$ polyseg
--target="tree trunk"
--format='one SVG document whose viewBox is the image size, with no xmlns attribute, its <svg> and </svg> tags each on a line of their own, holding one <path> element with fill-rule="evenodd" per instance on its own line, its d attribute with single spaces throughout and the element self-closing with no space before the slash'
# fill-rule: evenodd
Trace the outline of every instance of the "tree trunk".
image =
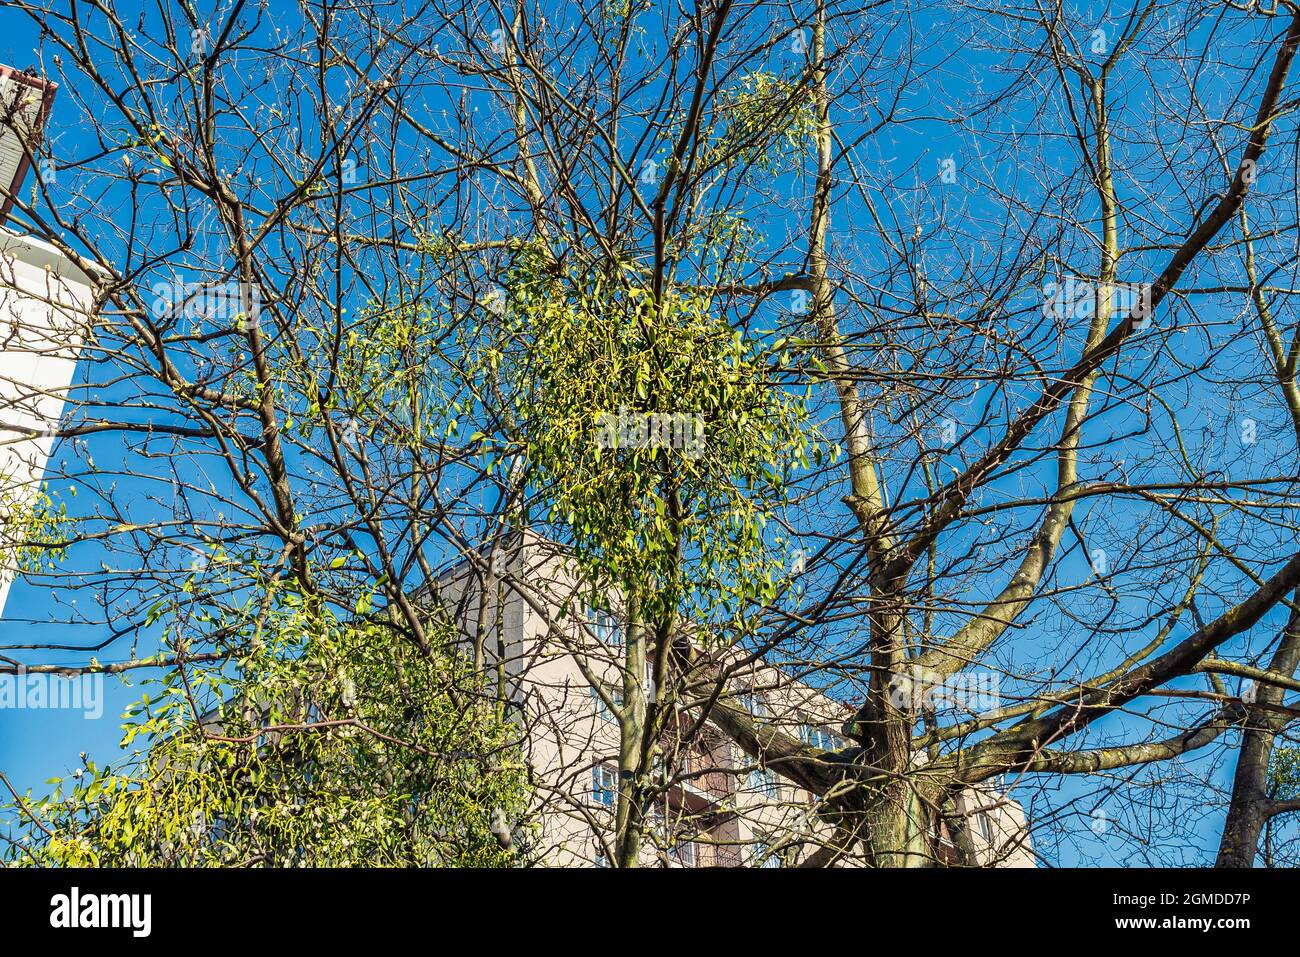
<svg viewBox="0 0 1300 957">
<path fill-rule="evenodd" d="M 1268 773 L 1277 735 L 1290 720 L 1289 716 L 1270 709 L 1270 705 L 1281 705 L 1286 690 L 1276 685 L 1257 683 L 1255 699 L 1247 708 L 1246 726 L 1235 772 L 1230 805 L 1215 866 L 1225 868 L 1253 868 L 1263 829 L 1269 815 Z M 1293 610 L 1269 669 L 1273 674 L 1292 676 L 1300 664 L 1300 610 Z"/>
</svg>

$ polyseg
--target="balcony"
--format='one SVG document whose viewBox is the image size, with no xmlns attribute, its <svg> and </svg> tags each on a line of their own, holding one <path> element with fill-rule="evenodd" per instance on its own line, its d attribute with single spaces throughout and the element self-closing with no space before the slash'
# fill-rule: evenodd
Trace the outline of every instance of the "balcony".
<svg viewBox="0 0 1300 957">
<path fill-rule="evenodd" d="M 670 732 L 663 744 L 664 753 L 669 756 L 667 800 L 669 804 L 689 813 L 704 813 L 734 795 L 735 781 L 731 768 L 730 747 L 719 733 L 706 729 L 690 742 L 676 741 Z"/>
</svg>

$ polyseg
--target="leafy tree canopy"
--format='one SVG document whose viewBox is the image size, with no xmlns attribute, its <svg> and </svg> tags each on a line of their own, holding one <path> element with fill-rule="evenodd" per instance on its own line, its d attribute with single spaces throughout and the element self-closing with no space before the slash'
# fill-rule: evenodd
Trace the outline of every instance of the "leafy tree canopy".
<svg viewBox="0 0 1300 957">
<path fill-rule="evenodd" d="M 54 779 L 49 796 L 20 803 L 33 828 L 5 853 L 11 864 L 82 866 L 503 866 L 516 862 L 520 844 L 503 833 L 502 821 L 520 821 L 529 792 L 514 726 L 498 709 L 453 645 L 450 627 L 429 629 L 439 642 L 435 654 L 427 658 L 382 626 L 337 621 L 284 594 L 275 613 L 266 617 L 233 676 L 219 669 L 187 667 L 171 671 L 127 711 L 123 746 L 143 742 L 130 758 L 110 768 L 89 760 L 68 779 Z"/>
</svg>

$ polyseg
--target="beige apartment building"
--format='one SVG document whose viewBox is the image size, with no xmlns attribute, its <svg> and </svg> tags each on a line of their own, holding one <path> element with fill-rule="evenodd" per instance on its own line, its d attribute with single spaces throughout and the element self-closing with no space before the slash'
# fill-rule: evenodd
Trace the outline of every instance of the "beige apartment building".
<svg viewBox="0 0 1300 957">
<path fill-rule="evenodd" d="M 623 657 L 618 595 L 596 593 L 560 545 L 527 532 L 509 549 L 485 549 L 445 571 L 438 580 L 439 595 L 481 665 L 494 671 L 525 727 L 528 757 L 536 778 L 538 831 L 530 840 L 535 861 L 556 866 L 603 866 L 609 858 L 602 839 L 612 833 L 618 783 L 619 720 L 593 685 L 600 681 L 617 707 Z M 741 750 L 711 722 L 698 722 L 699 708 L 681 708 L 661 746 L 662 797 L 655 803 L 653 832 L 644 865 L 790 867 L 830 839 L 830 828 L 816 816 L 816 798 Z M 738 667 L 724 691 L 756 717 L 813 746 L 839 749 L 847 744 L 840 730 L 852 709 L 781 669 L 759 661 Z M 1021 805 L 992 789 L 970 790 L 958 801 L 975 859 L 981 866 L 1035 866 Z M 951 835 L 943 828 L 934 836 L 935 858 L 951 864 L 960 859 Z M 491 584 L 498 576 L 508 576 L 509 588 Z"/>
</svg>

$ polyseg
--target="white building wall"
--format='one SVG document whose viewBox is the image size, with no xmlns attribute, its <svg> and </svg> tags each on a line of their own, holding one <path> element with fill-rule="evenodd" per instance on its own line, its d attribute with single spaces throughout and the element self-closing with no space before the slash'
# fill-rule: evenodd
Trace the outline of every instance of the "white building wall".
<svg viewBox="0 0 1300 957">
<path fill-rule="evenodd" d="M 17 519 L 33 504 L 54 442 L 52 431 L 57 427 L 75 371 L 78 352 L 91 327 L 87 311 L 92 300 L 91 285 L 85 274 L 52 247 L 42 241 L 0 230 L 0 616 L 16 569 Z"/>
</svg>

